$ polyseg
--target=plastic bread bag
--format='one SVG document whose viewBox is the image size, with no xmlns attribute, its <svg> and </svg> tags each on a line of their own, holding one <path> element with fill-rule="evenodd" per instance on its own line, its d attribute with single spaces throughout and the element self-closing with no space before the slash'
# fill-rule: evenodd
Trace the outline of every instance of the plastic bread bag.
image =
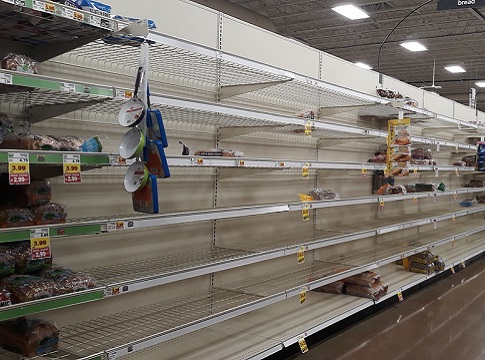
<svg viewBox="0 0 485 360">
<path fill-rule="evenodd" d="M 37 150 L 58 150 L 58 141 L 47 135 L 33 134 L 14 135 L 16 134 L 8 134 L 4 136 L 2 143 L 0 143 L 0 148 L 7 149 L 14 149 Z"/>
<path fill-rule="evenodd" d="M 15 187 L 13 192 L 15 195 L 15 204 L 20 207 L 30 207 L 43 204 L 49 202 L 52 198 L 52 189 L 49 181 L 42 179 L 33 179 L 29 185 L 23 185 Z"/>
<path fill-rule="evenodd" d="M 7 245 L 2 245 L 4 246 L 0 246 L 0 276 L 9 275 L 14 273 L 15 271 L 15 258 L 12 251 L 11 247 Z"/>
<path fill-rule="evenodd" d="M 0 281 L 1 286 L 12 293 L 12 299 L 14 303 L 22 303 L 49 297 L 51 297 L 56 289 L 56 284 L 54 281 L 30 275 L 22 275 L 14 274 Z"/>
<path fill-rule="evenodd" d="M 367 298 L 374 300 L 379 300 L 382 296 L 386 294 L 388 289 L 388 285 L 378 280 L 373 286 L 369 287 L 353 284 L 346 284 L 345 291 L 347 295 L 362 297 Z"/>
<path fill-rule="evenodd" d="M 312 110 L 303 110 L 293 116 L 301 118 L 314 119 L 315 117 L 315 112 Z"/>
<path fill-rule="evenodd" d="M 64 223 L 67 216 L 67 214 L 64 209 L 60 204 L 54 203 L 47 203 L 33 207 L 30 209 L 33 215 L 33 220 L 35 225 L 54 224 L 60 223 Z"/>
<path fill-rule="evenodd" d="M 345 285 L 343 281 L 337 281 L 332 283 L 313 289 L 315 290 L 313 291 L 319 292 L 335 294 L 342 294 L 344 291 L 344 287 Z"/>
<path fill-rule="evenodd" d="M 7 290 L 0 287 L 0 308 L 12 305 L 12 301 L 11 300 L 12 294 L 8 291 Z"/>
<path fill-rule="evenodd" d="M 12 121 L 8 115 L 0 112 L 0 143 L 5 135 L 13 133 L 13 125 Z"/>
<path fill-rule="evenodd" d="M 52 150 L 69 151 L 79 151 L 83 143 L 83 140 L 78 137 L 69 135 L 67 136 L 54 136 L 50 135 L 48 136 L 54 140 Z"/>
<path fill-rule="evenodd" d="M 430 264 L 424 264 L 412 261 L 411 260 L 409 267 L 409 271 L 411 272 L 424 274 L 429 275 L 435 272 L 435 267 L 434 262 Z"/>
<path fill-rule="evenodd" d="M 33 217 L 31 212 L 27 209 L 15 207 L 5 207 L 0 209 L 0 228 L 20 227 L 33 225 Z"/>
<path fill-rule="evenodd" d="M 78 291 L 90 289 L 96 287 L 96 281 L 92 276 L 77 273 L 69 269 L 58 267 L 53 268 L 44 270 L 41 275 L 42 277 L 53 280 L 57 283 L 57 287 L 53 295 L 70 293 Z"/>
<path fill-rule="evenodd" d="M 370 287 L 374 284 L 380 281 L 380 275 L 374 272 L 371 271 L 367 271 L 344 279 L 342 280 L 347 284 L 353 284 L 362 286 L 366 287 Z"/>
<path fill-rule="evenodd" d="M 12 253 L 15 259 L 15 270 L 17 274 L 24 274 L 35 273 L 51 266 L 52 262 L 52 258 L 44 259 L 33 260 L 32 257 L 30 245 L 30 242 L 26 241 L 28 242 L 24 242 L 13 244 L 11 248 Z"/>
<path fill-rule="evenodd" d="M 435 272 L 445 271 L 445 263 L 441 257 L 439 256 L 435 256 L 434 259 L 433 263 L 434 263 Z"/>
<path fill-rule="evenodd" d="M 23 317 L 11 320 L 0 323 L 0 344 L 3 348 L 12 352 L 17 353 L 25 357 L 33 357 L 57 350 L 59 341 L 60 330 L 56 323 L 44 320 L 36 319 L 29 319 Z"/>
<path fill-rule="evenodd" d="M 336 200 L 340 199 L 340 195 L 337 193 L 327 189 L 319 188 L 314 188 L 310 190 L 309 194 L 312 198 L 314 200 Z"/>
<path fill-rule="evenodd" d="M 1 68 L 9 70 L 24 72 L 36 74 L 38 73 L 37 65 L 35 61 L 27 56 L 13 53 L 9 53 L 1 60 L 0 65 L 1 63 Z"/>
<path fill-rule="evenodd" d="M 412 262 L 420 263 L 425 265 L 432 264 L 434 260 L 434 255 L 428 251 L 423 251 L 425 252 L 418 253 L 410 256 L 409 259 Z"/>
</svg>

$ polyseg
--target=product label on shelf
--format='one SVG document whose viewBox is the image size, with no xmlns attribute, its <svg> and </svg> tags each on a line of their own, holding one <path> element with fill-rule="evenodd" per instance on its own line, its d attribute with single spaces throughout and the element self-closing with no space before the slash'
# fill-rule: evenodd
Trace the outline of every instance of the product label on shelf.
<svg viewBox="0 0 485 360">
<path fill-rule="evenodd" d="M 307 136 L 311 136 L 312 132 L 312 126 L 311 121 L 307 121 L 305 124 L 305 129 L 304 129 L 306 137 Z"/>
<path fill-rule="evenodd" d="M 81 175 L 80 154 L 63 154 L 63 164 L 64 182 L 65 184 L 74 183 L 81 183 Z"/>
<path fill-rule="evenodd" d="M 129 90 L 117 89 L 115 89 L 115 96 L 116 98 L 125 99 L 129 99 L 133 98 L 133 91 Z"/>
<path fill-rule="evenodd" d="M 298 264 L 303 264 L 305 261 L 305 250 L 304 246 L 300 246 L 298 253 L 297 251 L 297 256 Z"/>
<path fill-rule="evenodd" d="M 110 27 L 110 23 L 108 19 L 106 19 L 96 16 L 90 15 L 90 24 L 95 26 L 107 29 L 111 28 Z"/>
<path fill-rule="evenodd" d="M 31 254 L 31 259 L 34 260 L 46 259 L 51 258 L 50 239 L 49 232 L 49 228 L 42 228 L 40 229 L 31 229 L 30 232 Z"/>
<path fill-rule="evenodd" d="M 417 205 L 418 203 L 418 199 L 416 195 L 413 196 L 413 201 L 414 205 Z"/>
<path fill-rule="evenodd" d="M 8 161 L 9 183 L 11 185 L 26 185 L 30 184 L 30 178 L 29 153 L 18 153 L 8 152 Z"/>
<path fill-rule="evenodd" d="M 382 197 L 379 201 L 379 210 L 382 211 L 383 211 L 385 206 L 385 202 L 383 198 Z"/>
<path fill-rule="evenodd" d="M 61 82 L 60 85 L 60 89 L 61 91 L 70 92 L 75 92 L 75 84 L 73 83 Z"/>
<path fill-rule="evenodd" d="M 459 170 L 458 168 L 455 168 L 455 171 L 456 177 L 460 177 Z"/>
<path fill-rule="evenodd" d="M 121 156 L 115 155 L 110 155 L 109 158 L 109 164 L 112 165 L 126 165 L 126 159 L 122 158 Z"/>
<path fill-rule="evenodd" d="M 298 341 L 300 348 L 302 353 L 304 353 L 308 352 L 308 347 L 304 338 L 302 336 Z"/>
<path fill-rule="evenodd" d="M 52 13 L 56 13 L 57 9 L 56 5 L 54 4 L 48 3 L 44 3 L 44 11 L 47 12 Z"/>
<path fill-rule="evenodd" d="M 4 0 L 4 2 L 10 3 L 16 5 L 25 7 L 25 0 Z"/>
<path fill-rule="evenodd" d="M 456 216 L 457 215 L 453 214 L 452 219 L 453 223 L 456 223 Z"/>
<path fill-rule="evenodd" d="M 309 210 L 309 206 L 308 204 L 304 204 L 303 206 L 302 213 L 303 221 L 308 221 L 310 218 Z"/>
<path fill-rule="evenodd" d="M 310 164 L 308 163 L 304 163 L 302 167 L 302 175 L 304 179 L 308 179 L 309 177 L 309 168 Z"/>
<path fill-rule="evenodd" d="M 107 225 L 107 231 L 110 232 L 124 230 L 128 228 L 131 222 L 132 225 L 132 222 L 118 221 L 114 222 L 109 222 Z"/>
<path fill-rule="evenodd" d="M 417 177 L 418 175 L 418 170 L 416 166 L 414 166 L 413 171 L 414 176 Z"/>
<path fill-rule="evenodd" d="M 299 298 L 300 304 L 303 304 L 306 300 L 306 294 L 307 290 L 306 286 L 304 286 L 300 289 Z"/>
<path fill-rule="evenodd" d="M 12 75 L 10 74 L 6 74 L 0 73 L 0 84 L 12 85 Z"/>
<path fill-rule="evenodd" d="M 245 165 L 245 160 L 238 160 L 237 165 L 239 167 L 244 167 Z"/>
<path fill-rule="evenodd" d="M 44 3 L 42 1 L 34 0 L 33 1 L 33 9 L 39 11 L 44 11 Z"/>
<path fill-rule="evenodd" d="M 399 300 L 401 303 L 404 299 L 401 291 L 398 291 L 397 294 Z"/>
</svg>

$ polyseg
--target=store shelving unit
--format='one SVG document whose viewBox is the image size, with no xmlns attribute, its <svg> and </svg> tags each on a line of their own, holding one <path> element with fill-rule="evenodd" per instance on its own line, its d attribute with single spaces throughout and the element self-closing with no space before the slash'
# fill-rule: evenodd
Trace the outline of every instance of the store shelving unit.
<svg viewBox="0 0 485 360">
<path fill-rule="evenodd" d="M 485 129 L 480 123 L 458 119 L 395 102 L 190 42 L 152 32 L 148 36 L 152 61 L 149 74 L 152 107 L 160 110 L 170 129 L 193 125 L 206 126 L 214 145 L 252 143 L 253 137 L 288 136 L 313 150 L 308 159 L 287 151 L 279 156 L 231 158 L 168 155 L 169 166 L 186 170 L 195 178 L 199 167 L 211 169 L 211 206 L 198 210 L 164 210 L 158 215 L 131 214 L 71 219 L 65 224 L 48 225 L 53 241 L 61 248 L 96 235 L 100 242 L 121 243 L 146 231 L 158 230 L 169 240 L 181 225 L 204 227 L 210 223 L 209 246 L 201 249 L 184 245 L 140 259 L 102 262 L 76 269 L 97 278 L 97 287 L 87 291 L 0 308 L 0 320 L 33 314 L 61 319 L 61 349 L 47 357 L 51 359 L 101 360 L 145 356 L 158 346 L 170 348 L 171 353 L 181 353 L 171 345 L 191 336 L 203 338 L 238 321 L 237 337 L 258 336 L 259 340 L 245 340 L 235 354 L 217 353 L 220 358 L 262 358 L 375 303 L 369 300 L 309 293 L 307 303 L 299 305 L 299 293 L 366 270 L 379 269 L 391 285 L 388 298 L 431 277 L 396 271 L 393 261 L 429 249 L 440 250 L 449 267 L 485 251 L 482 238 L 484 205 L 466 209 L 457 207 L 458 200 L 485 192 L 485 188 L 466 188 L 457 176 L 449 190 L 443 191 L 384 196 L 349 196 L 336 200 L 305 203 L 284 201 L 240 206 L 220 206 L 217 198 L 223 196 L 222 185 L 225 180 L 237 179 L 240 173 L 257 175 L 309 168 L 311 176 L 307 186 L 319 186 L 329 170 L 336 174 L 383 170 L 385 165 L 350 159 L 328 161 L 323 150 L 335 151 L 334 145 L 357 142 L 375 146 L 385 143 L 384 118 L 410 117 L 417 132 L 412 136 L 413 144 L 444 148 L 447 159 L 454 153 L 473 153 L 476 147 L 462 138 L 482 135 Z M 86 117 L 106 115 L 104 125 L 112 126 L 124 99 L 131 97 L 123 82 L 132 76 L 138 63 L 138 54 L 128 46 L 106 44 L 99 38 L 120 30 L 125 24 L 46 1 L 26 0 L 2 0 L 0 4 L 0 18 L 36 17 L 39 23 L 28 28 L 46 31 L 47 45 L 33 45 L 18 38 L 1 45 L 1 49 L 14 48 L 41 61 L 59 56 L 47 63 L 45 76 L 0 70 L 0 104 L 36 123 L 74 111 L 74 118 L 82 125 Z M 272 215 L 275 221 L 290 214 L 297 225 L 293 234 L 256 238 L 238 239 L 224 233 L 224 220 L 253 221 Z M 332 226 L 318 225 L 321 211 L 352 208 L 375 213 L 373 220 Z M 28 151 L 32 169 L 45 176 L 54 177 L 62 173 L 62 152 Z M 82 170 L 125 166 L 115 152 L 81 154 Z M 276 322 L 275 314 L 298 314 L 299 322 L 288 320 L 285 326 L 269 335 L 250 322 L 263 312 Z M 157 290 L 165 295 L 155 302 L 150 295 L 139 304 L 104 314 L 90 303 L 116 303 Z M 115 84 L 101 85 L 74 71 L 79 64 L 97 64 L 91 69 L 96 75 L 106 71 L 116 73 Z M 460 172 L 467 178 L 476 174 L 473 167 L 417 165 L 416 179 L 423 174 Z M 0 243 L 28 240 L 30 228 L 0 229 Z M 170 288 L 194 279 L 204 279 L 209 286 L 205 290 L 193 289 L 180 296 Z M 67 311 L 93 309 L 89 319 L 67 320 Z M 62 27 L 72 41 L 56 38 L 48 31 L 53 24 Z M 317 116 L 313 119 L 294 117 L 303 108 L 315 109 Z M 70 79 L 62 79 L 52 70 L 57 67 L 74 70 Z M 312 212 L 307 226 L 302 226 L 300 212 L 307 208 Z M 302 250 L 308 254 L 306 263 L 298 265 L 295 255 Z M 8 150 L 0 150 L 0 171 L 6 163 Z M 245 275 L 246 270 L 266 266 L 265 271 Z M 15 355 L 0 350 L 0 358 L 16 359 Z M 301 131 L 309 124 L 312 130 L 310 138 Z M 436 132 L 436 137 L 427 137 L 424 130 Z M 223 177 L 223 169 L 233 171 L 230 176 Z M 398 240 L 387 239 L 401 232 Z M 369 116 L 377 119 L 372 123 L 365 120 Z M 103 175 L 94 173 L 93 177 L 101 180 Z M 359 184 L 363 194 L 370 192 Z"/>
</svg>

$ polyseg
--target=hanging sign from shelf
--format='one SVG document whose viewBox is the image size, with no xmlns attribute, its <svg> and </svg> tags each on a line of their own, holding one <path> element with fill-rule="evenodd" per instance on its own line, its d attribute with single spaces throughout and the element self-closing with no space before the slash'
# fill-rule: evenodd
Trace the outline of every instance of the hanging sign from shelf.
<svg viewBox="0 0 485 360">
<path fill-rule="evenodd" d="M 50 239 L 49 232 L 49 228 L 41 228 L 39 229 L 31 229 L 30 232 L 31 254 L 31 259 L 34 260 L 48 259 L 51 258 Z"/>
<path fill-rule="evenodd" d="M 65 184 L 74 183 L 81 183 L 81 175 L 80 154 L 63 154 L 63 166 L 64 182 Z"/>
<path fill-rule="evenodd" d="M 306 137 L 307 136 L 311 136 L 312 132 L 312 126 L 311 121 L 306 121 L 305 125 L 305 129 L 304 129 Z"/>
<path fill-rule="evenodd" d="M 466 268 L 466 265 L 464 260 L 463 259 L 461 263 L 462 267 L 462 268 Z"/>
<path fill-rule="evenodd" d="M 29 157 L 28 153 L 20 153 L 8 152 L 8 162 L 9 184 L 12 185 L 26 185 L 30 184 L 30 174 Z"/>
<path fill-rule="evenodd" d="M 363 179 L 367 178 L 367 169 L 365 164 L 364 163 L 361 170 L 361 174 L 362 178 L 365 178 Z"/>
<path fill-rule="evenodd" d="M 300 348 L 302 353 L 304 353 L 308 352 L 308 347 L 304 338 L 302 336 L 298 341 Z"/>
<path fill-rule="evenodd" d="M 304 163 L 302 167 L 302 175 L 304 179 L 309 179 L 309 168 L 310 164 L 308 163 Z"/>
<path fill-rule="evenodd" d="M 399 300 L 401 303 L 404 299 L 401 291 L 398 291 L 397 294 Z"/>
<path fill-rule="evenodd" d="M 300 304 L 303 304 L 306 300 L 306 294 L 307 290 L 306 286 L 304 286 L 300 289 L 299 298 Z"/>
<path fill-rule="evenodd" d="M 302 213 L 303 221 L 308 221 L 310 219 L 309 210 L 309 206 L 308 204 L 304 204 L 302 209 Z"/>
<path fill-rule="evenodd" d="M 304 246 L 300 246 L 299 251 L 297 253 L 298 264 L 303 264 L 305 261 L 305 250 Z"/>
</svg>

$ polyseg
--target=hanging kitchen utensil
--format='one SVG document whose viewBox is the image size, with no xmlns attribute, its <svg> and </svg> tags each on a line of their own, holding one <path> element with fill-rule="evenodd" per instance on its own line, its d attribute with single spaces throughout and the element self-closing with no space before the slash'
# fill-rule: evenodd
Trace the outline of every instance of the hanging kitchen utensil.
<svg viewBox="0 0 485 360">
<path fill-rule="evenodd" d="M 129 159 L 137 157 L 141 155 L 145 145 L 146 145 L 146 138 L 144 134 L 139 129 L 135 127 L 130 129 L 123 137 L 120 144 L 119 149 L 120 156 L 125 159 Z"/>
<path fill-rule="evenodd" d="M 138 69 L 137 75 L 135 83 L 135 88 L 133 98 L 127 101 L 122 107 L 118 115 L 118 121 L 121 126 L 127 127 L 131 127 L 135 126 L 140 123 L 143 119 L 145 115 L 146 111 L 146 105 L 144 101 L 138 97 L 138 93 L 142 80 L 144 73 L 144 69 L 141 65 Z"/>
<path fill-rule="evenodd" d="M 155 214 L 159 212 L 158 196 L 157 183 L 157 178 L 154 174 L 149 174 L 147 184 L 142 188 L 132 193 L 132 199 L 133 207 L 134 211 L 145 213 Z"/>
<path fill-rule="evenodd" d="M 148 181 L 150 175 L 148 170 L 144 163 L 140 161 L 136 161 L 128 167 L 125 176 L 124 182 L 124 186 L 126 191 L 132 193 L 141 189 L 144 188 Z"/>
</svg>

